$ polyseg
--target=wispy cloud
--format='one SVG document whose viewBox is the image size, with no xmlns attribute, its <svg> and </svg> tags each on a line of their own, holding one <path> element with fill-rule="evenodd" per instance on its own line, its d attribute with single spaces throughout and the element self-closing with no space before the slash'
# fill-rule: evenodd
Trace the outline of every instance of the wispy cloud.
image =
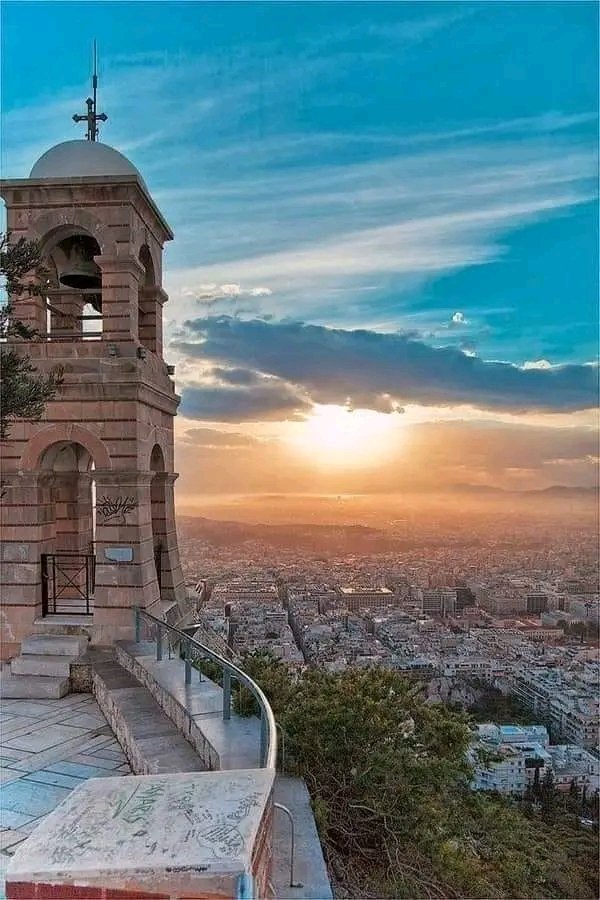
<svg viewBox="0 0 600 900">
<path fill-rule="evenodd" d="M 231 300 L 246 296 L 251 297 L 264 297 L 272 295 L 272 289 L 262 286 L 244 288 L 238 283 L 223 284 L 209 283 L 199 285 L 195 288 L 183 287 L 181 291 L 182 296 L 189 297 L 202 301 L 207 305 L 213 305 L 215 302 L 223 300 Z"/>
<path fill-rule="evenodd" d="M 508 255 L 511 235 L 527 225 L 572 212 L 596 195 L 596 152 L 589 130 L 596 113 L 550 110 L 538 115 L 444 123 L 439 129 L 366 127 L 334 129 L 328 119 L 322 129 L 302 130 L 293 114 L 305 93 L 337 73 L 341 54 L 349 67 L 362 53 L 355 40 L 369 23 L 359 27 L 337 27 L 304 42 L 297 55 L 284 59 L 269 46 L 241 46 L 230 56 L 206 54 L 193 58 L 184 54 L 147 51 L 106 58 L 101 76 L 101 103 L 111 117 L 101 136 L 132 157 L 176 232 L 177 242 L 167 249 L 166 286 L 174 301 L 166 311 L 174 318 L 171 330 L 197 311 L 197 301 L 248 315 L 281 315 L 283 311 L 324 324 L 386 328 L 410 325 L 416 311 L 409 301 L 426 283 L 468 267 L 483 267 Z M 48 144 L 82 134 L 70 120 L 89 90 L 84 80 L 51 97 L 3 114 L 2 174 L 23 175 Z M 457 16 L 447 11 L 409 21 L 372 24 L 368 52 L 389 52 L 395 41 L 418 44 L 452 26 Z M 442 311 L 431 304 L 429 330 L 443 322 Z"/>
<path fill-rule="evenodd" d="M 255 309 L 277 314 L 283 299 L 294 299 L 295 308 L 310 317 L 321 314 L 321 321 L 364 321 L 377 297 L 360 297 L 361 288 L 381 276 L 397 276 L 396 292 L 439 274 L 496 260 L 507 251 L 502 240 L 517 228 L 572 209 L 595 196 L 596 153 L 586 142 L 556 138 L 550 143 L 541 139 L 533 121 L 526 122 L 522 139 L 493 144 L 470 144 L 451 149 L 443 146 L 410 153 L 380 149 L 364 162 L 328 163 L 333 153 L 322 151 L 319 136 L 308 138 L 295 149 L 301 160 L 294 165 L 294 142 L 285 136 L 282 140 L 289 153 L 284 165 L 277 165 L 277 142 L 246 147 L 234 174 L 226 178 L 227 163 L 216 161 L 212 179 L 193 188 L 157 196 L 183 222 L 178 234 L 181 245 L 168 276 L 168 289 L 177 297 L 183 284 L 189 289 L 206 282 L 265 281 L 273 291 L 273 298 Z M 327 303 L 328 291 L 345 289 L 345 303 L 335 319 L 334 302 Z M 181 265 L 184 259 L 203 258 L 200 265 Z M 344 140 L 330 138 L 331 147 L 340 150 Z M 231 222 L 235 222 L 236 242 L 231 242 Z M 204 165 L 211 168 L 210 154 Z"/>
<path fill-rule="evenodd" d="M 259 308 L 272 314 L 281 309 L 281 296 L 294 295 L 298 300 L 297 311 L 308 317 L 325 313 L 329 321 L 337 321 L 324 303 L 327 290 L 344 288 L 354 310 L 371 306 L 371 298 L 360 291 L 353 295 L 352 287 L 362 288 L 365 281 L 381 275 L 405 276 L 411 288 L 415 277 L 423 279 L 468 266 L 479 265 L 498 259 L 506 252 L 500 239 L 512 230 L 589 201 L 594 189 L 585 183 L 592 161 L 580 159 L 582 169 L 557 183 L 548 166 L 527 166 L 527 171 L 513 173 L 513 181 L 527 182 L 527 187 L 511 184 L 510 172 L 498 173 L 486 185 L 486 195 L 470 188 L 468 175 L 462 187 L 453 180 L 454 203 L 440 191 L 436 194 L 438 214 L 429 213 L 431 194 L 391 205 L 392 187 L 376 212 L 372 199 L 361 204 L 360 195 L 355 195 L 356 204 L 347 215 L 332 215 L 322 208 L 323 200 L 315 194 L 315 205 L 320 208 L 311 230 L 319 232 L 311 242 L 307 197 L 282 199 L 277 222 L 267 219 L 260 238 L 248 222 L 248 233 L 242 223 L 240 239 L 235 246 L 249 244 L 247 256 L 228 258 L 202 266 L 170 270 L 167 283 L 173 296 L 181 295 L 183 285 L 191 294 L 204 283 L 224 280 L 268 283 L 273 294 Z M 359 226 L 372 220 L 390 222 L 373 227 L 349 229 L 351 221 Z M 287 244 L 276 252 L 259 253 L 262 244 L 274 245 Z M 225 241 L 213 249 L 220 255 L 227 245 Z M 290 229 L 281 224 L 290 219 Z M 557 169 L 566 164 L 557 160 Z"/>
<path fill-rule="evenodd" d="M 203 447 L 225 449 L 234 449 L 238 450 L 241 448 L 262 446 L 265 442 L 259 440 L 251 435 L 235 431 L 226 431 L 205 427 L 188 428 L 184 433 L 183 440 L 188 443 L 192 443 L 194 446 Z"/>
</svg>

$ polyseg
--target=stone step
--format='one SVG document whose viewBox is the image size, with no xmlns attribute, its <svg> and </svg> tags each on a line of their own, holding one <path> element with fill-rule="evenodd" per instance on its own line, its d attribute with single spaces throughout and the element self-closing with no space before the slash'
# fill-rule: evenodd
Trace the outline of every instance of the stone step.
<svg viewBox="0 0 600 900">
<path fill-rule="evenodd" d="M 91 634 L 93 619 L 92 615 L 58 615 L 39 618 L 34 621 L 34 634 L 60 635 L 77 635 L 87 637 Z"/>
<path fill-rule="evenodd" d="M 112 659 L 94 661 L 92 666 L 94 694 L 100 708 L 120 743 L 135 774 L 183 773 L 203 771 L 206 767 L 185 737 L 165 714 L 145 687 L 129 672 Z"/>
<path fill-rule="evenodd" d="M 42 634 L 33 634 L 23 640 L 21 647 L 21 654 L 26 655 L 66 657 L 70 659 L 81 655 L 87 649 L 88 641 L 86 636 L 76 635 Z"/>
<path fill-rule="evenodd" d="M 60 655 L 44 655 L 28 653 L 13 659 L 11 663 L 11 671 L 13 675 L 24 676 L 30 675 L 35 676 L 70 677 L 70 665 L 72 658 Z"/>
<path fill-rule="evenodd" d="M 118 662 L 145 685 L 169 718 L 181 728 L 202 758 L 207 767 L 213 769 L 243 769 L 259 767 L 260 743 L 260 721 L 256 716 L 242 717 L 232 711 L 229 720 L 223 721 L 223 689 L 206 677 L 199 681 L 197 672 L 193 674 L 191 685 L 185 683 L 185 662 L 177 657 L 168 658 L 165 640 L 163 646 L 164 658 L 160 661 L 156 661 L 155 644 L 151 642 L 136 643 L 118 640 L 115 644 Z"/>
<path fill-rule="evenodd" d="M 5 699 L 58 699 L 69 693 L 70 683 L 68 678 L 43 676 L 23 675 L 13 675 L 9 670 L 3 670 L 0 676 L 0 698 Z"/>
</svg>

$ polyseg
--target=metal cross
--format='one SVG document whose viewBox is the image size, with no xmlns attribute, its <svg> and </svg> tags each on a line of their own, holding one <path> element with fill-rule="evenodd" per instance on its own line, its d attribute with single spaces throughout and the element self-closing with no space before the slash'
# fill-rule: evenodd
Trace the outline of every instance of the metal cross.
<svg viewBox="0 0 600 900">
<path fill-rule="evenodd" d="M 86 115 L 74 114 L 72 119 L 77 123 L 87 121 L 87 131 L 86 138 L 90 141 L 96 141 L 98 136 L 99 131 L 97 125 L 99 121 L 103 122 L 107 121 L 108 116 L 104 113 L 97 114 L 96 110 L 97 106 L 97 87 L 98 83 L 97 68 L 97 52 L 96 43 L 94 40 L 93 51 L 93 69 L 92 84 L 93 92 L 92 97 L 88 97 L 86 101 L 87 109 Z"/>
</svg>

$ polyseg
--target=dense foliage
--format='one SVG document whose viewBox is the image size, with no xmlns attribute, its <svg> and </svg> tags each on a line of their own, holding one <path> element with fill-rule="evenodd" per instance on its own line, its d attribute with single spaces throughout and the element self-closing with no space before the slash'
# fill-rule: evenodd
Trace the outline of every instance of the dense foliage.
<svg viewBox="0 0 600 900">
<path fill-rule="evenodd" d="M 266 692 L 285 737 L 285 769 L 304 778 L 309 788 L 321 839 L 340 896 L 357 897 L 581 898 L 596 897 L 596 835 L 550 824 L 542 818 L 526 816 L 522 810 L 499 797 L 476 794 L 468 788 L 470 773 L 464 757 L 469 738 L 468 717 L 439 705 L 427 705 L 417 685 L 386 669 L 352 670 L 338 676 L 311 669 L 295 680 L 284 666 L 260 652 L 245 657 L 244 667 Z M 243 690 L 237 697 L 238 712 L 253 712 L 252 700 Z"/>
<path fill-rule="evenodd" d="M 29 357 L 17 346 L 19 341 L 36 339 L 36 332 L 19 320 L 13 303 L 0 304 L 0 409 L 0 440 L 6 440 L 9 436 L 11 423 L 20 418 L 29 419 L 40 419 L 48 400 L 52 399 L 61 380 L 61 372 L 57 369 L 47 375 L 39 375 Z M 0 240 L 0 278 L 8 296 L 16 299 L 23 295 L 39 293 L 44 275 L 38 243 L 21 239 L 12 245 L 7 235 L 1 235 Z M 32 272 L 36 276 L 29 284 L 25 279 Z"/>
<path fill-rule="evenodd" d="M 469 712 L 474 719 L 479 722 L 508 722 L 521 725 L 540 724 L 540 718 L 529 710 L 514 697 L 510 695 L 506 696 L 497 689 L 492 687 L 477 679 L 470 679 L 470 681 L 478 690 L 479 698 L 473 705 L 469 706 Z"/>
</svg>

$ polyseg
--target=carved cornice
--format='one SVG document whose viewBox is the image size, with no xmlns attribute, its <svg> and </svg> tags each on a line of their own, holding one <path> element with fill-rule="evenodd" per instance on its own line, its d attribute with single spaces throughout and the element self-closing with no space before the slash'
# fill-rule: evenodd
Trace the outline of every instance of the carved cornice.
<svg viewBox="0 0 600 900">
<path fill-rule="evenodd" d="M 10 208 L 17 205 L 27 208 L 46 204 L 42 202 L 32 203 L 30 197 L 19 196 L 15 198 L 15 192 L 36 190 L 44 190 L 49 194 L 65 188 L 71 192 L 74 200 L 83 193 L 82 188 L 95 186 L 105 188 L 125 188 L 121 193 L 128 194 L 132 188 L 135 195 L 130 201 L 134 206 L 142 201 L 141 205 L 147 207 L 162 231 L 162 242 L 173 239 L 173 232 L 151 196 L 142 179 L 132 174 L 115 176 L 80 176 L 40 179 L 25 178 L 0 180 L 0 194 Z M 95 202 L 85 197 L 79 201 L 91 205 Z"/>
</svg>

